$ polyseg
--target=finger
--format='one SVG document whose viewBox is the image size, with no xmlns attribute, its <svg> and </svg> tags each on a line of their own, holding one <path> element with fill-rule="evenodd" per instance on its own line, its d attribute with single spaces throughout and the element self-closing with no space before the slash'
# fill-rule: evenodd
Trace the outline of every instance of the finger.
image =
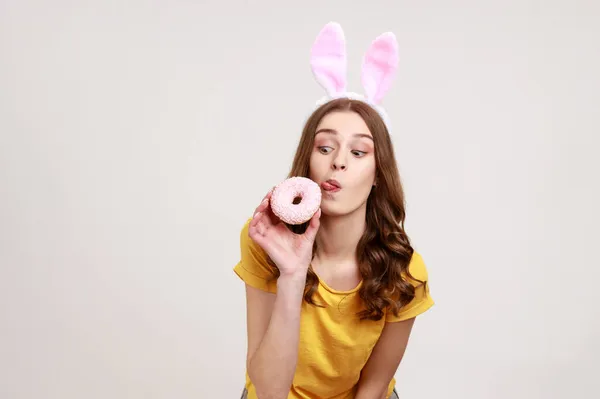
<svg viewBox="0 0 600 399">
<path fill-rule="evenodd" d="M 264 213 L 258 212 L 253 218 L 249 226 L 249 235 L 255 240 L 263 237 L 269 228 L 265 222 L 268 218 Z"/>
<path fill-rule="evenodd" d="M 266 202 L 261 212 L 264 216 L 264 218 L 260 220 L 262 225 L 263 223 L 266 228 L 271 228 L 275 226 L 279 221 L 279 220 L 274 214 L 272 209 L 270 205 L 269 198 L 265 199 Z"/>
<path fill-rule="evenodd" d="M 255 226 L 250 225 L 248 232 L 249 237 L 255 242 L 262 247 L 263 243 L 264 235 L 260 233 L 260 229 L 259 227 L 255 225 Z"/>
<path fill-rule="evenodd" d="M 259 206 L 259 210 L 255 213 L 250 223 L 250 227 L 257 229 L 258 233 L 262 235 L 266 234 L 268 230 L 274 227 L 274 224 L 272 220 L 273 215 L 267 201 L 266 204 L 264 202 Z"/>
<path fill-rule="evenodd" d="M 259 212 L 264 212 L 268 209 L 271 196 L 273 188 L 272 188 L 262 199 L 260 204 L 256 207 L 254 211 L 254 215 L 255 215 Z"/>
<path fill-rule="evenodd" d="M 264 206 L 266 200 L 268 202 L 269 198 L 270 199 L 272 192 L 274 188 L 274 187 L 268 191 L 262 199 L 261 202 L 257 208 L 256 208 L 255 212 L 258 211 L 261 206 Z"/>
<path fill-rule="evenodd" d="M 263 198 L 263 202 L 266 199 L 270 200 L 271 197 L 274 189 L 275 189 L 275 186 L 273 186 L 265 195 Z"/>
<path fill-rule="evenodd" d="M 267 215 L 270 223 L 270 226 L 274 226 L 280 224 L 278 223 L 282 223 L 282 221 L 274 212 L 272 208 L 270 202 L 269 205 L 265 211 L 266 217 Z"/>
<path fill-rule="evenodd" d="M 260 224 L 263 224 L 265 220 L 266 212 L 265 207 L 267 206 L 263 203 L 261 203 L 255 212 L 250 223 L 250 227 L 255 227 Z"/>
<path fill-rule="evenodd" d="M 254 213 L 255 215 L 260 212 L 264 212 L 266 209 L 269 203 L 269 200 L 266 196 L 261 202 L 255 209 Z"/>
<path fill-rule="evenodd" d="M 263 235 L 259 234 L 258 232 L 254 232 L 250 237 L 258 246 L 268 253 L 269 253 L 270 249 L 270 243 L 268 239 Z"/>
<path fill-rule="evenodd" d="M 256 226 L 260 220 L 260 216 L 261 214 L 260 212 L 256 212 L 253 216 L 250 222 L 249 227 L 249 232 L 250 232 L 257 227 Z"/>
<path fill-rule="evenodd" d="M 268 202 L 266 209 L 264 211 L 267 216 L 268 216 L 270 223 L 270 227 L 271 227 L 283 222 L 282 221 L 274 212 L 271 206 L 271 200 L 273 192 L 276 186 L 273 186 L 269 192 L 267 194 L 265 198 L 269 201 Z"/>
</svg>

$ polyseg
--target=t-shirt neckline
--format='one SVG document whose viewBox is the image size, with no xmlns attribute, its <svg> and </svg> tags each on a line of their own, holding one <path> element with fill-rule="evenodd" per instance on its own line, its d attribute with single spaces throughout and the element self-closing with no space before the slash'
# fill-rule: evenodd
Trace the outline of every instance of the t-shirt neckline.
<svg viewBox="0 0 600 399">
<path fill-rule="evenodd" d="M 342 295 L 346 295 L 354 293 L 358 291 L 361 287 L 363 283 L 363 279 L 360 280 L 356 287 L 353 288 L 348 290 L 338 290 L 331 287 L 315 273 L 316 275 L 320 285 L 325 289 L 330 292 L 334 294 Z"/>
</svg>

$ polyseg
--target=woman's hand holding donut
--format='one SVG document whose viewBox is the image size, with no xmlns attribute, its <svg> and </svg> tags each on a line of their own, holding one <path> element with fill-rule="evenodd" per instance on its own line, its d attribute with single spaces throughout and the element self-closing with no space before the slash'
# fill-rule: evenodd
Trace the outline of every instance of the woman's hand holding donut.
<svg viewBox="0 0 600 399">
<path fill-rule="evenodd" d="M 271 190 L 264 198 L 260 205 L 256 208 L 254 216 L 249 226 L 249 234 L 252 240 L 262 247 L 278 267 L 281 276 L 290 275 L 294 275 L 300 273 L 306 273 L 312 258 L 312 253 L 313 245 L 320 223 L 321 210 L 319 209 L 313 216 L 306 231 L 302 234 L 297 234 L 289 230 L 286 226 L 272 211 L 270 206 Z"/>
</svg>

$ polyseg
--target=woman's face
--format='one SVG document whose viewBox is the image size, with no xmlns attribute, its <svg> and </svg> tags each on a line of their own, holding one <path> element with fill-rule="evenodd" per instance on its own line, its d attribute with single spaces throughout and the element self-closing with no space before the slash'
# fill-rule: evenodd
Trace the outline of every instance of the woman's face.
<svg viewBox="0 0 600 399">
<path fill-rule="evenodd" d="M 374 153 L 374 144 L 372 135 L 363 119 L 356 112 L 346 111 L 335 111 L 326 115 L 321 121 L 316 130 L 314 145 L 310 160 L 309 177 L 321 186 L 322 200 L 321 208 L 324 215 L 337 216 L 348 214 L 365 205 L 375 180 L 376 164 Z"/>
</svg>

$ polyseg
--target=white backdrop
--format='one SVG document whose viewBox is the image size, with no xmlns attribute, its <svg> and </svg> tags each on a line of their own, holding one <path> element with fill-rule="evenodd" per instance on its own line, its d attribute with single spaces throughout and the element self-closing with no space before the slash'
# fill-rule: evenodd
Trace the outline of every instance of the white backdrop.
<svg viewBox="0 0 600 399">
<path fill-rule="evenodd" d="M 243 283 L 231 271 L 239 256 L 239 230 L 267 190 L 286 176 L 305 116 L 323 93 L 311 75 L 307 55 L 317 33 L 330 19 L 342 23 L 348 41 L 350 89 L 360 91 L 359 66 L 363 52 L 378 34 L 390 30 L 396 33 L 401 51 L 401 73 L 384 103 L 394 123 L 393 136 L 408 199 L 407 231 L 429 267 L 431 291 L 437 305 L 418 320 L 406 355 L 396 377 L 402 398 L 519 399 L 600 397 L 597 362 L 600 355 L 598 223 L 600 119 L 600 4 L 596 1 L 305 1 L 301 2 L 191 1 L 1 1 L 0 12 L 0 398 L 238 398 L 243 385 L 246 337 Z"/>
</svg>

